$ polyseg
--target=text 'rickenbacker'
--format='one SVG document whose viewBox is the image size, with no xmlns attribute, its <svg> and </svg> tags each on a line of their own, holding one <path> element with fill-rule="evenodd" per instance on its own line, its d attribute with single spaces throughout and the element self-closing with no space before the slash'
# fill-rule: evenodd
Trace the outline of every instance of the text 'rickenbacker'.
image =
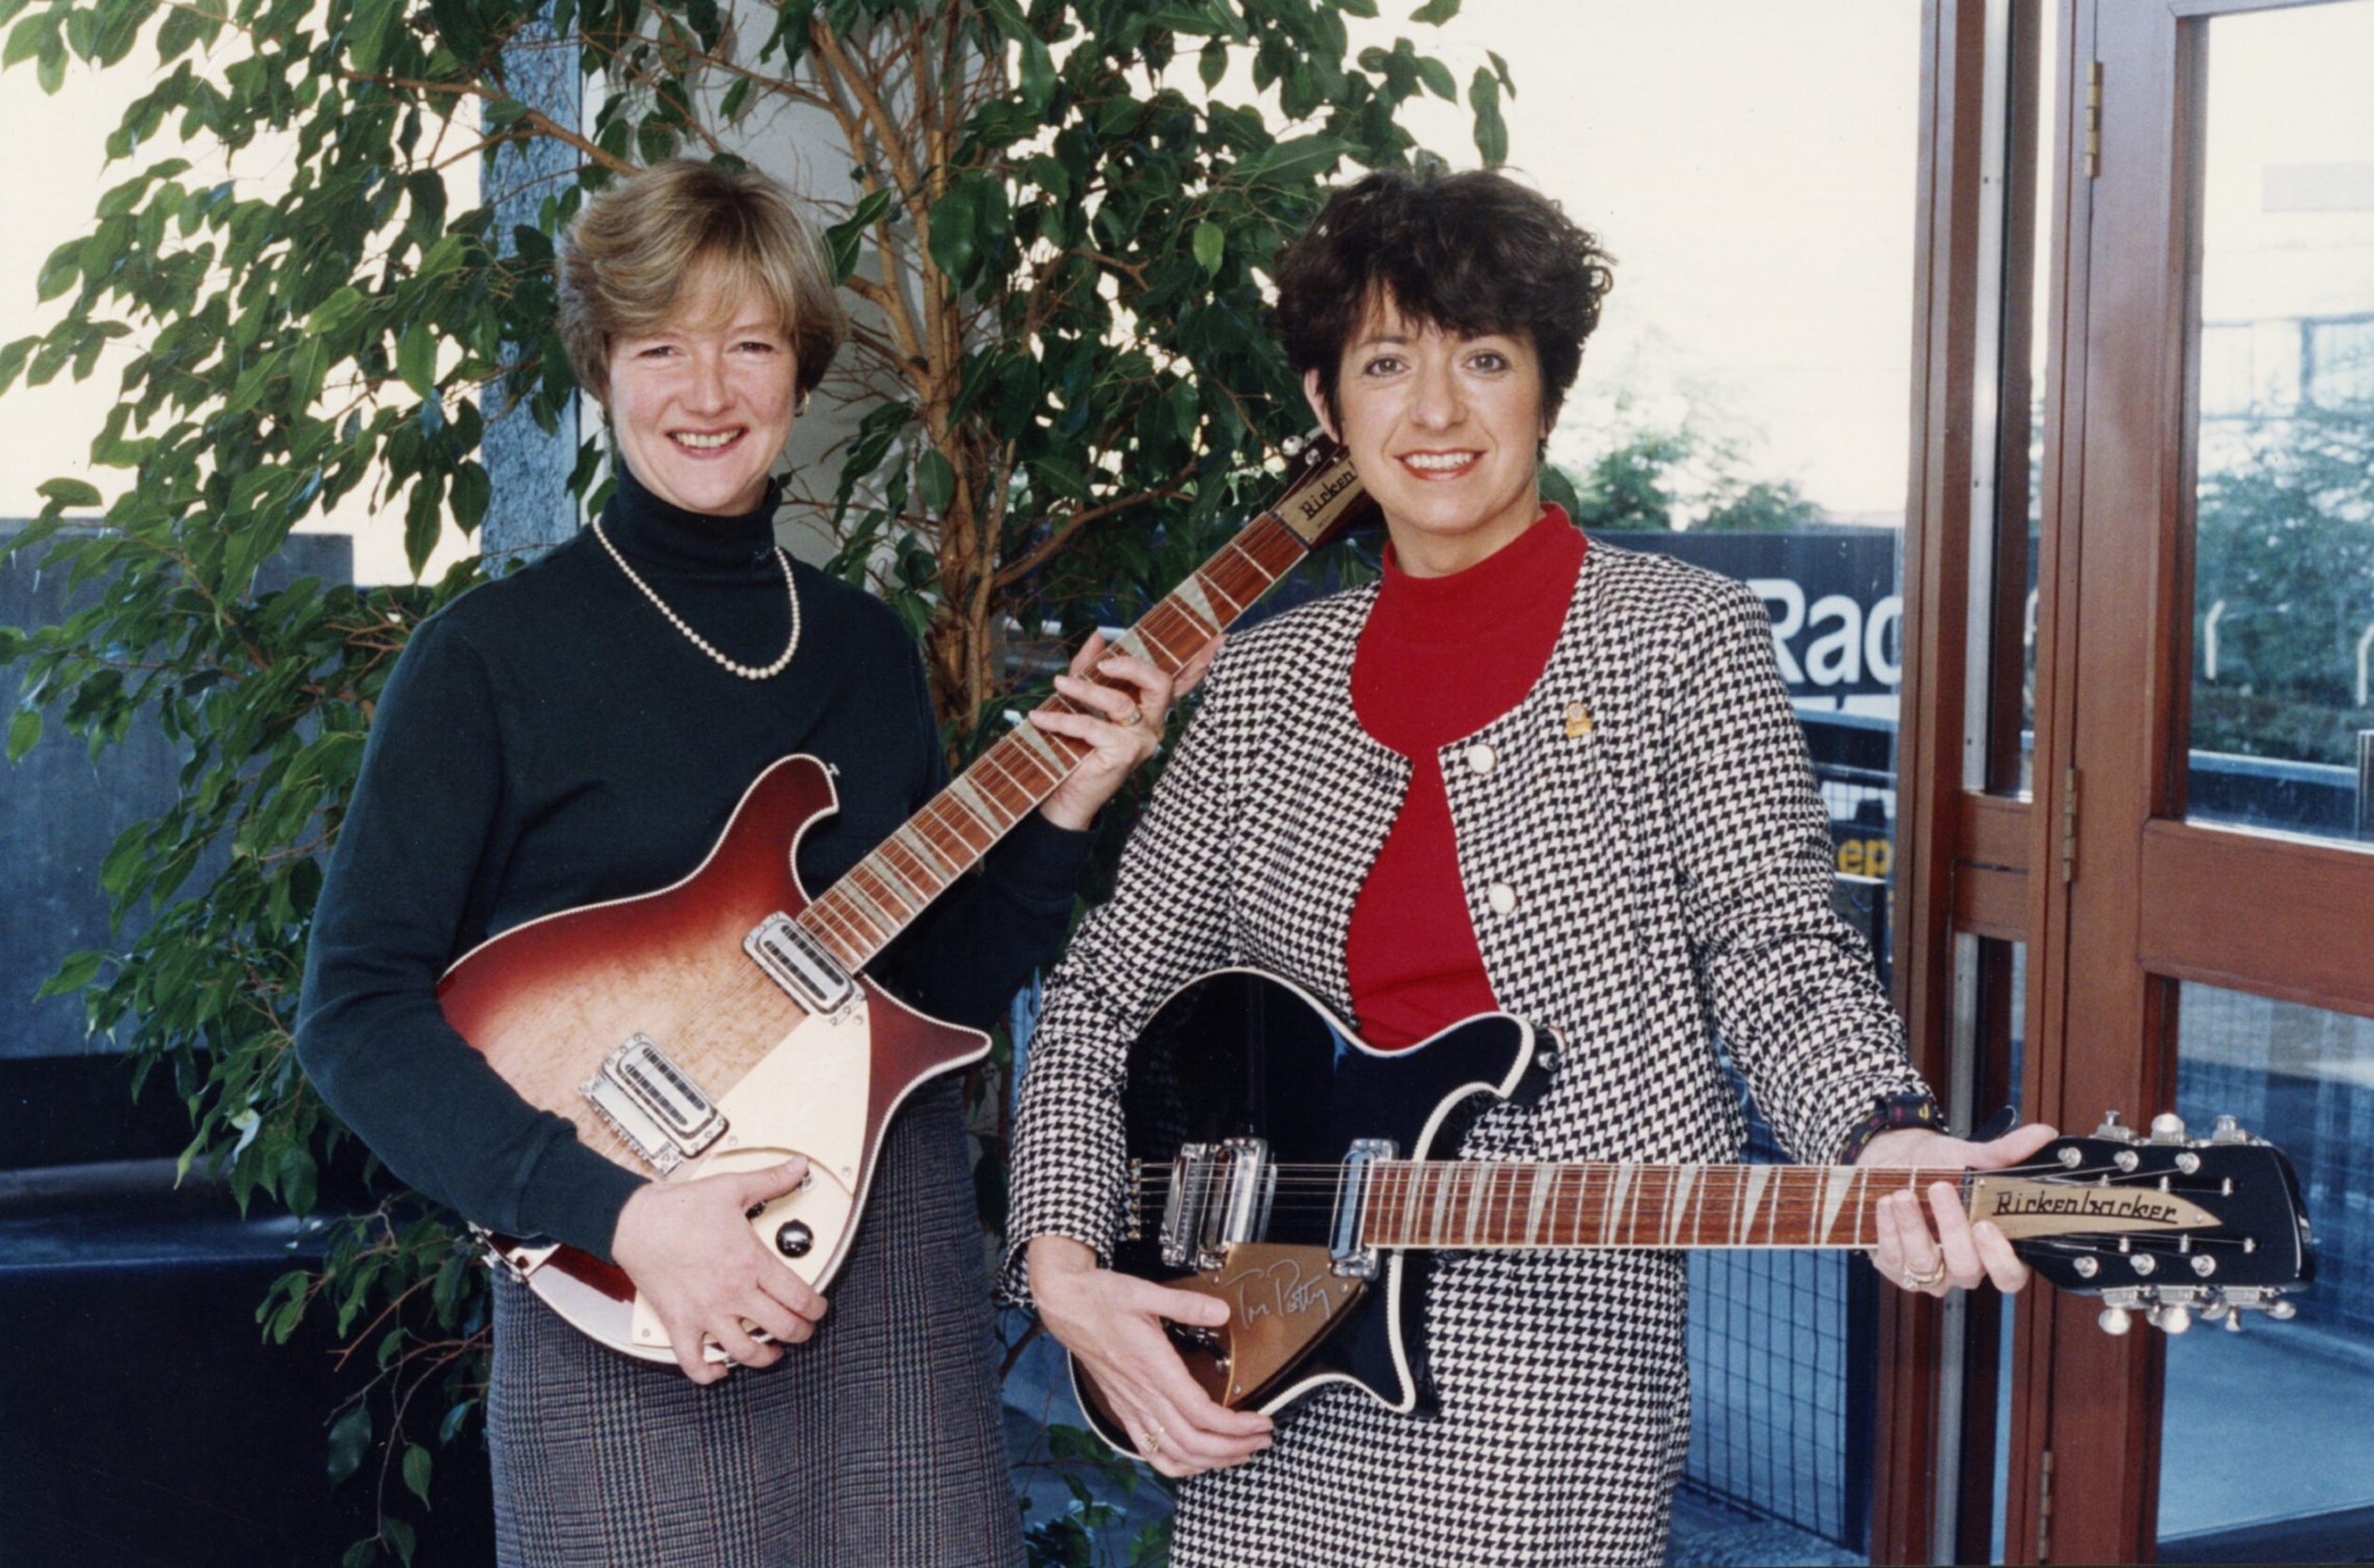
<svg viewBox="0 0 2374 1568">
<path fill-rule="evenodd" d="M 862 974 L 868 962 L 1058 785 L 1088 748 L 1021 722 L 824 894 L 810 899 L 794 869 L 801 834 L 838 807 L 830 768 L 811 756 L 785 757 L 754 780 L 707 858 L 682 882 L 648 895 L 558 913 L 507 930 L 463 956 L 439 982 L 445 1018 L 528 1102 L 568 1118 L 587 1145 L 637 1173 L 675 1180 L 768 1167 L 796 1154 L 810 1161 L 809 1183 L 752 1214 L 753 1229 L 786 1268 L 820 1289 L 831 1280 L 850 1248 L 889 1120 L 917 1085 L 984 1056 L 988 1036 L 927 1018 L 898 1002 Z M 1340 446 L 1314 445 L 1287 492 L 1114 644 L 1174 674 L 1312 550 L 1342 531 L 1366 505 L 1363 488 Z M 671 1360 L 667 1334 L 622 1270 L 580 1250 L 489 1237 L 493 1253 L 569 1323 L 604 1345 L 649 1360 Z"/>
<path fill-rule="evenodd" d="M 1479 1014 L 1404 1051 L 1378 1052 L 1301 989 L 1259 971 L 1226 968 L 1190 981 L 1163 1005 L 1131 1050 L 1123 1103 L 1130 1168 L 1128 1224 L 1113 1259 L 1117 1270 L 1226 1301 L 1232 1318 L 1220 1330 L 1173 1326 L 1172 1336 L 1196 1382 L 1219 1404 L 1276 1414 L 1331 1385 L 1351 1385 L 1397 1413 L 1433 1409 L 1424 1335 L 1424 1262 L 1436 1253 L 1477 1250 L 1870 1248 L 1877 1239 L 1874 1206 L 1881 1197 L 1947 1180 L 1962 1190 L 1968 1214 L 1999 1225 L 2027 1264 L 2058 1287 L 2104 1296 L 2103 1328 L 2124 1333 L 2135 1311 L 2167 1332 L 2183 1332 L 2196 1313 L 2239 1330 L 2245 1309 L 2291 1317 L 2286 1295 L 2312 1278 L 2309 1232 L 2293 1171 L 2284 1155 L 2221 1118 L 2210 1138 L 2192 1140 L 2172 1115 L 2140 1134 L 2110 1118 L 2092 1137 L 2057 1139 L 2023 1167 L 1991 1171 L 1764 1165 L 1539 1163 L 1458 1160 L 1456 1152 L 1479 1115 L 1505 1099 L 1529 1105 L 1549 1083 L 1554 1041 L 1507 1013 Z M 1093 1428 L 1120 1453 L 1136 1443 L 1075 1360 L 1072 1381 Z"/>
</svg>

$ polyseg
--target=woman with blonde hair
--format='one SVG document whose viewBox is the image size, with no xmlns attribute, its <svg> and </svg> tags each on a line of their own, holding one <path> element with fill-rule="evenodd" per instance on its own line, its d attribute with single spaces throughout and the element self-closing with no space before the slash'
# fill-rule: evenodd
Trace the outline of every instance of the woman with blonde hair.
<svg viewBox="0 0 2374 1568">
<path fill-rule="evenodd" d="M 579 1336 L 517 1283 L 497 1275 L 489 1415 L 501 1555 L 506 1563 L 989 1562 L 1021 1555 L 990 1354 L 988 1296 L 956 1081 L 933 1080 L 894 1119 L 857 1238 L 825 1303 L 761 1248 L 743 1212 L 798 1185 L 803 1168 L 653 1183 L 578 1143 L 568 1121 L 529 1106 L 442 1019 L 435 991 L 447 966 L 485 938 L 553 912 L 661 888 L 700 865 L 749 782 L 781 756 L 808 752 L 836 768 L 840 807 L 798 842 L 804 885 L 826 887 L 941 788 L 946 764 L 917 650 L 886 606 L 795 561 L 774 542 L 775 465 L 845 331 L 827 264 L 785 191 L 762 175 L 679 160 L 634 176 L 590 200 L 561 245 L 561 331 L 578 381 L 608 414 L 616 489 L 594 526 L 519 572 L 469 592 L 418 627 L 381 699 L 315 920 L 299 1049 L 323 1096 L 400 1177 L 493 1231 L 558 1240 L 617 1262 L 668 1330 L 680 1368 L 629 1360 Z M 1087 712 L 1031 717 L 1092 747 L 1075 773 L 869 972 L 927 1014 L 985 1026 L 1063 936 L 1095 812 L 1152 748 L 1173 692 L 1166 676 L 1133 657 L 1096 665 L 1121 690 L 1086 681 L 1094 641 L 1057 685 Z M 743 1371 L 706 1360 L 711 1343 Z"/>
</svg>

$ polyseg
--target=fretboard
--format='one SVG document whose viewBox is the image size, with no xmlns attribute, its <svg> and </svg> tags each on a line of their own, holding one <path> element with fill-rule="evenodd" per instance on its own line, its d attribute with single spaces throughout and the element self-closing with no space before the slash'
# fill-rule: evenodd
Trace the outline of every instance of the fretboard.
<svg viewBox="0 0 2374 1568">
<path fill-rule="evenodd" d="M 1363 1245 L 1382 1248 L 1456 1249 L 1619 1247 L 1674 1248 L 1862 1248 L 1877 1243 L 1874 1206 L 1884 1196 L 1944 1182 L 1963 1188 L 1966 1171 L 1857 1166 L 1532 1163 L 1468 1161 L 1377 1162 L 1367 1167 Z"/>
<path fill-rule="evenodd" d="M 1040 730 L 1025 720 L 979 755 L 948 786 L 809 906 L 798 918 L 852 973 L 857 971 L 1054 791 L 1089 749 L 1084 743 Z M 1347 458 L 1318 465 L 1279 510 L 1294 515 L 1291 526 L 1275 512 L 1262 514 L 1115 641 L 1115 650 L 1133 653 L 1173 675 L 1291 569 L 1362 497 Z M 1048 711 L 1077 712 L 1078 706 L 1058 696 L 1041 706 Z"/>
</svg>

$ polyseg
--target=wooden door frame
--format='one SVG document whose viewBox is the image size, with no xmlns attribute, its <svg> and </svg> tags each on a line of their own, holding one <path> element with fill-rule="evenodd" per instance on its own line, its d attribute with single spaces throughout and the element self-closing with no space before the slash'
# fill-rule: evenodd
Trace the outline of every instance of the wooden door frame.
<svg viewBox="0 0 2374 1568">
<path fill-rule="evenodd" d="M 2293 6 L 2303 0 L 2073 0 L 2061 133 L 2079 122 L 2086 67 L 2100 62 L 2099 172 L 2059 156 L 2065 286 L 2056 291 L 2058 400 L 2049 410 L 2036 780 L 2029 882 L 2031 1110 L 2065 1129 L 2082 1130 L 2113 1107 L 2137 1124 L 2175 1101 L 2177 982 L 2194 979 L 2374 1016 L 2374 933 L 2327 912 L 2374 906 L 2374 855 L 2341 846 L 2190 823 L 2181 820 L 2191 678 L 2190 332 L 2193 300 L 2200 27 L 2213 17 Z M 2156 1547 L 2165 1348 L 2159 1334 L 2103 1335 L 2092 1302 L 2054 1294 L 2021 1314 L 2006 1559 L 2014 1561 L 2150 1561 Z M 2052 864 L 2058 837 L 2074 854 L 2067 869 Z"/>
<path fill-rule="evenodd" d="M 2027 268 L 2050 263 L 2034 253 L 2033 193 L 2014 185 L 2001 228 L 2003 257 L 1984 254 L 1984 203 L 1991 200 L 1983 155 L 1989 98 L 2007 85 L 1989 80 L 1988 0 L 1925 0 L 1923 20 L 1908 502 L 1904 554 L 1906 657 L 1900 717 L 1894 974 L 1915 1067 L 1941 1091 L 1953 1081 L 1956 937 L 1965 933 L 2024 941 L 2033 922 L 2030 866 L 2049 863 L 2043 825 L 2050 808 L 1965 787 L 1973 650 L 1982 630 L 1994 662 L 1976 689 L 1995 712 L 1986 774 L 1998 784 L 2001 725 L 2007 709 L 2015 758 L 2023 648 L 2015 630 L 2024 621 L 2027 383 Z M 1873 1563 L 1917 1563 L 1968 1553 L 1974 1504 L 1989 1490 L 1966 1480 L 1971 1463 L 1992 1467 L 1992 1387 L 1975 1388 L 1964 1402 L 1959 1445 L 1943 1440 L 1939 1391 L 1950 1349 L 1936 1301 L 1889 1291 L 1880 1312 L 1881 1374 L 1871 1552 Z M 2049 388 L 2039 669 L 2048 653 L 2055 512 Z M 1983 268 L 1999 266 L 2015 285 L 1999 291 L 1995 355 L 2017 358 L 2016 374 L 1979 363 L 1991 340 L 1980 316 Z M 2015 460 L 2020 483 L 1988 517 L 1974 516 L 1974 480 L 1981 462 L 2001 469 Z M 2019 576 L 2018 590 L 1973 616 L 1972 574 L 1989 557 Z M 1941 1459 L 1955 1447 L 1966 1456 L 1960 1475 L 1943 1478 L 1960 1500 L 1959 1542 L 1938 1540 Z M 1999 420 L 1990 449 L 1979 451 L 1976 393 L 1981 370 L 1996 377 Z M 1992 1314 L 1978 1314 L 1971 1330 L 1979 1383 L 1993 1381 Z M 2020 552 L 1979 550 L 1976 530 L 2004 530 L 2006 506 L 2018 511 Z M 2006 136 L 2007 162 L 2032 160 L 2038 126 L 2013 114 Z M 2045 0 L 2010 0 L 2027 29 L 2067 23 Z M 1948 1099 L 1948 1116 L 1966 1129 L 1993 1108 Z M 2012 51 L 2012 75 L 2032 97 L 2034 71 Z M 2056 133 L 2065 161 L 2065 128 Z"/>
</svg>

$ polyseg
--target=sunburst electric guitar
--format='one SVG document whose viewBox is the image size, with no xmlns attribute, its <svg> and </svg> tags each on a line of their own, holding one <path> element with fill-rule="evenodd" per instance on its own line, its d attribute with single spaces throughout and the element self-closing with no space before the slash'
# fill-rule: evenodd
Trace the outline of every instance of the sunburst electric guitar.
<svg viewBox="0 0 2374 1568">
<path fill-rule="evenodd" d="M 507 930 L 463 956 L 440 981 L 443 1015 L 530 1103 L 570 1119 L 583 1142 L 626 1168 L 663 1181 L 750 1170 L 805 1155 L 811 1179 L 751 1215 L 753 1229 L 782 1266 L 821 1289 L 848 1254 L 889 1120 L 921 1083 L 981 1059 L 989 1038 L 912 1011 L 865 976 L 867 963 L 1062 781 L 1087 748 L 1023 722 L 988 749 L 886 841 L 814 899 L 801 886 L 793 861 L 804 830 L 838 807 L 831 769 L 811 756 L 785 757 L 753 781 L 709 855 L 680 883 L 646 895 L 555 914 Z M 1312 550 L 1347 528 L 1365 503 L 1354 469 L 1339 446 L 1311 447 L 1287 490 L 1115 644 L 1173 674 Z M 667 1334 L 623 1271 L 578 1249 L 488 1237 L 494 1255 L 576 1328 L 605 1345 L 649 1360 L 671 1359 Z"/>
<path fill-rule="evenodd" d="M 2289 1318 L 2313 1263 L 2297 1179 L 2283 1154 L 2221 1117 L 2208 1138 L 2193 1138 L 2172 1115 L 2138 1133 L 2111 1117 L 2091 1137 L 2058 1139 L 2020 1168 L 1981 1171 L 1811 1166 L 1502 1162 L 1456 1158 L 1466 1132 L 1493 1105 L 1534 1100 L 1549 1084 L 1555 1042 L 1510 1014 L 1479 1014 L 1405 1051 L 1377 1052 L 1297 986 L 1256 971 L 1230 968 L 1192 980 L 1159 1009 L 1132 1049 L 1122 1103 L 1131 1164 L 1129 1225 L 1113 1259 L 1117 1269 L 1226 1302 L 1227 1325 L 1171 1330 L 1191 1374 L 1215 1402 L 1279 1414 L 1327 1387 L 1350 1386 L 1399 1413 L 1434 1408 L 1423 1329 L 1424 1265 L 1435 1253 L 1481 1250 L 1870 1248 L 1877 1239 L 1874 1207 L 1882 1196 L 1950 1181 L 1973 1218 L 1993 1221 L 2032 1268 L 2058 1287 L 2104 1297 L 2103 1328 L 2125 1333 L 2136 1314 L 2166 1332 L 2183 1332 L 2197 1313 L 2238 1330 L 2248 1310 Z M 1072 1383 L 1093 1428 L 1118 1451 L 1133 1453 L 1137 1442 L 1076 1360 Z"/>
</svg>

